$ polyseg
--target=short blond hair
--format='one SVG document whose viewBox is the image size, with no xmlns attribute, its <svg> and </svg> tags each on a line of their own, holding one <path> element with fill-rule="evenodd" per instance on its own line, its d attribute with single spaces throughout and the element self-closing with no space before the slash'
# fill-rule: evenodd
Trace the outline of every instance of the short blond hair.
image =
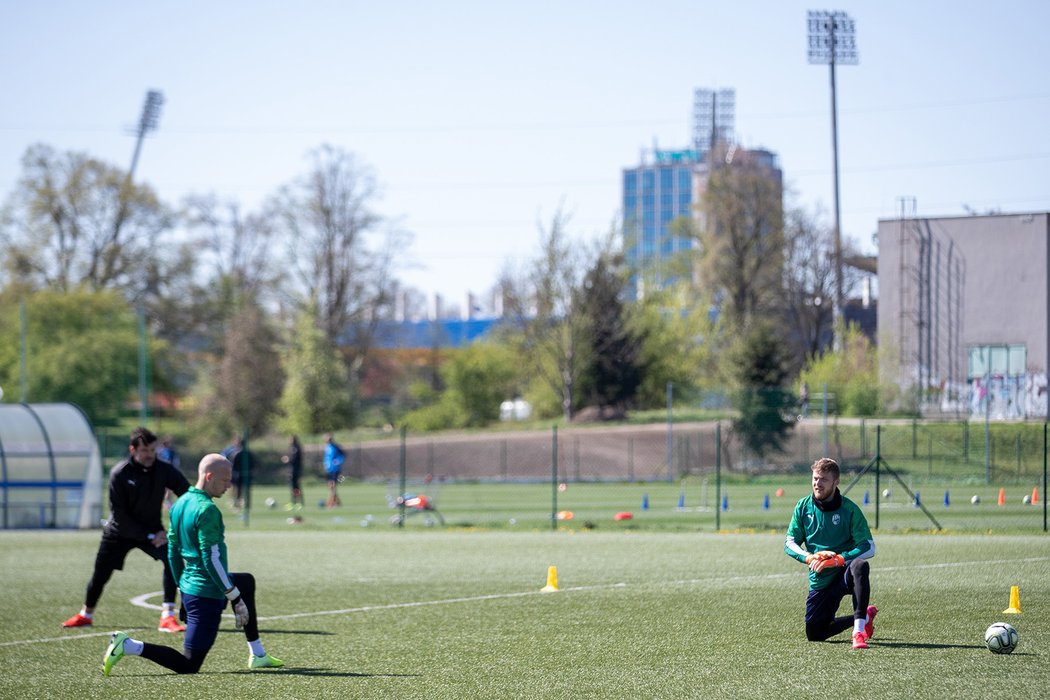
<svg viewBox="0 0 1050 700">
<path fill-rule="evenodd" d="M 830 473 L 834 478 L 838 479 L 840 476 L 840 468 L 838 463 L 834 460 L 830 458 L 825 457 L 816 460 L 813 464 L 811 468 L 812 471 L 824 474 Z"/>
</svg>

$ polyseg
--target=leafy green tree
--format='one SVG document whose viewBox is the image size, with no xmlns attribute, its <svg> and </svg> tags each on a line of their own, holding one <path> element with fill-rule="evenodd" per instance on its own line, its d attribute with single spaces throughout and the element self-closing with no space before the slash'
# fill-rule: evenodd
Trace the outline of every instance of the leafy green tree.
<svg viewBox="0 0 1050 700">
<path fill-rule="evenodd" d="M 519 380 L 519 362 L 510 347 L 488 342 L 477 342 L 465 348 L 450 352 L 448 360 L 440 369 L 446 388 L 433 403 L 411 412 L 404 417 L 404 424 L 414 430 L 430 430 L 485 426 L 499 418 L 500 404 L 515 395 Z"/>
<path fill-rule="evenodd" d="M 790 356 L 785 349 L 785 343 L 769 323 L 752 323 L 729 350 L 726 359 L 734 384 L 733 399 L 738 415 L 733 422 L 734 431 L 739 434 L 744 445 L 760 458 L 771 452 L 781 450 L 794 424 L 792 418 L 795 399 L 786 386 Z"/>
<path fill-rule="evenodd" d="M 173 216 L 150 188 L 130 182 L 125 171 L 83 153 L 73 152 L 59 153 L 49 146 L 38 144 L 28 148 L 22 159 L 22 176 L 7 201 L 2 217 L 4 264 L 12 280 L 36 289 L 44 288 L 67 291 L 82 287 L 93 290 L 118 289 L 131 301 L 143 301 L 148 295 L 151 285 L 166 274 L 163 268 L 167 255 L 157 245 L 157 238 L 172 228 Z"/>
<path fill-rule="evenodd" d="M 297 316 L 293 333 L 284 346 L 282 364 L 286 380 L 278 403 L 279 413 L 278 424 L 283 431 L 301 435 L 314 434 L 346 427 L 354 423 L 355 385 L 350 382 L 338 352 L 329 342 L 323 330 L 317 326 L 315 313 L 308 308 Z"/>
<path fill-rule="evenodd" d="M 31 402 L 68 402 L 80 406 L 94 423 L 112 423 L 134 397 L 138 382 L 139 334 L 136 313 L 116 291 L 71 291 L 39 291 L 0 306 L 0 383 L 12 399 L 16 394 L 11 393 L 20 383 L 20 324 L 19 301 L 25 302 L 27 357 L 27 400 Z M 155 340 L 151 345 L 154 352 L 163 349 Z"/>
<path fill-rule="evenodd" d="M 208 386 L 212 388 L 203 401 L 199 415 L 211 429 L 224 436 L 239 433 L 246 427 L 252 435 L 264 433 L 270 426 L 270 421 L 275 412 L 274 407 L 281 394 L 283 375 L 278 350 L 278 337 L 261 307 L 250 299 L 246 299 L 239 311 L 229 319 L 220 354 Z"/>
<path fill-rule="evenodd" d="M 879 381 L 879 359 L 877 350 L 857 326 L 851 324 L 844 332 L 840 329 L 836 332 L 843 340 L 838 351 L 826 352 L 810 361 L 800 375 L 800 381 L 807 383 L 811 391 L 822 391 L 826 385 L 828 393 L 836 397 L 839 412 L 845 415 L 860 416 L 871 416 L 878 412 L 882 398 L 892 395 L 895 387 L 883 387 Z"/>
<path fill-rule="evenodd" d="M 711 297 L 719 301 L 730 327 L 741 328 L 754 318 L 769 318 L 779 307 L 783 261 L 783 187 L 775 172 L 744 152 L 727 164 L 718 167 L 710 174 L 701 202 L 704 223 L 699 234 L 700 265 L 699 274 L 700 282 Z"/>
<path fill-rule="evenodd" d="M 630 324 L 635 336 L 641 339 L 639 362 L 645 369 L 636 397 L 640 408 L 656 408 L 666 405 L 666 384 L 672 383 L 678 396 L 695 390 L 715 388 L 717 384 L 716 361 L 722 337 L 721 320 L 711 313 L 711 302 L 701 293 L 697 293 L 687 281 L 680 281 L 672 285 L 652 288 L 642 299 L 630 307 Z"/>
</svg>

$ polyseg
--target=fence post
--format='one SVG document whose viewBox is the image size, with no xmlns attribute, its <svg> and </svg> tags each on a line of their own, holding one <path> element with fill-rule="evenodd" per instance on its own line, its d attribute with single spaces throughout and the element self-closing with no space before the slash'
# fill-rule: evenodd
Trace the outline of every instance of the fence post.
<svg viewBox="0 0 1050 700">
<path fill-rule="evenodd" d="M 875 528 L 879 529 L 880 507 L 880 501 L 881 497 L 880 484 L 881 448 L 881 425 L 876 427 L 876 444 L 875 465 Z"/>
<path fill-rule="evenodd" d="M 507 443 L 506 439 L 500 440 L 500 465 L 502 478 L 503 482 L 507 481 L 508 475 L 507 450 Z"/>
<path fill-rule="evenodd" d="M 628 481 L 633 482 L 634 480 L 634 440 L 633 436 L 628 438 Z"/>
<path fill-rule="evenodd" d="M 552 427 L 552 458 L 551 462 L 552 478 L 551 490 L 552 492 L 552 505 L 551 516 L 552 530 L 557 530 L 557 504 L 558 482 L 558 453 L 557 430 L 557 424 Z"/>
<path fill-rule="evenodd" d="M 716 425 L 716 430 L 715 434 L 716 440 L 716 457 L 715 461 L 716 467 L 716 496 L 714 509 L 716 514 L 716 532 L 720 530 L 721 494 L 721 425 L 719 421 Z"/>
<path fill-rule="evenodd" d="M 932 480 L 933 448 L 933 438 L 932 433 L 928 433 L 928 478 Z"/>
<path fill-rule="evenodd" d="M 581 479 L 580 474 L 580 460 L 579 439 L 579 435 L 573 435 L 573 446 L 574 480 L 579 483 Z"/>
<path fill-rule="evenodd" d="M 1019 478 L 1022 473 L 1021 440 L 1021 436 L 1019 431 L 1015 437 L 1015 448 L 1016 454 L 1017 472 Z"/>
<path fill-rule="evenodd" d="M 1047 477 L 1048 463 L 1048 445 L 1047 441 L 1048 435 L 1048 423 L 1044 421 L 1043 460 L 1043 481 L 1042 479 L 1043 492 L 1042 496 L 1043 502 L 1043 530 L 1047 533 L 1048 527 L 1047 490 L 1048 481 Z"/>
<path fill-rule="evenodd" d="M 861 418 L 860 427 L 861 455 L 862 460 L 866 458 L 867 454 L 866 431 L 866 422 L 864 418 Z"/>
<path fill-rule="evenodd" d="M 964 421 L 963 424 L 963 457 L 964 463 L 969 463 L 969 423 Z"/>
<path fill-rule="evenodd" d="M 406 491 L 407 453 L 406 448 L 406 436 L 407 430 L 406 426 L 402 425 L 400 432 L 399 467 L 399 491 L 397 497 L 398 501 L 399 515 L 398 524 L 399 528 L 403 528 L 406 515 L 404 498 Z"/>
<path fill-rule="evenodd" d="M 667 442 L 666 449 L 667 471 L 667 479 L 668 483 L 673 482 L 673 417 L 672 412 L 673 390 L 673 382 L 667 382 L 666 389 L 667 415 Z"/>
<path fill-rule="evenodd" d="M 915 459 L 917 458 L 917 419 L 913 418 L 912 423 L 912 458 Z"/>
<path fill-rule="evenodd" d="M 829 453 L 828 417 L 828 385 L 824 381 L 823 386 L 822 413 L 823 427 L 823 452 L 822 456 L 827 456 Z"/>
</svg>

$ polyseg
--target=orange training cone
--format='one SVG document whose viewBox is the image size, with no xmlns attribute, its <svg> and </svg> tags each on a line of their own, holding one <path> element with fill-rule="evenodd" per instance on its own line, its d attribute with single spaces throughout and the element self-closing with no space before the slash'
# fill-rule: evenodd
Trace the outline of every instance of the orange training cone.
<svg viewBox="0 0 1050 700">
<path fill-rule="evenodd" d="M 1031 499 L 1031 504 L 1034 505 L 1038 503 L 1039 494 L 1038 493 L 1038 487 L 1033 487 Z"/>
<path fill-rule="evenodd" d="M 1001 487 L 998 498 L 998 506 L 1005 506 L 1005 489 Z"/>
<path fill-rule="evenodd" d="M 1004 614 L 1019 614 L 1022 612 L 1020 607 L 1019 598 L 1019 587 L 1015 585 L 1011 587 L 1009 608 L 1003 611 Z"/>
<path fill-rule="evenodd" d="M 547 582 L 546 586 L 541 589 L 541 592 L 554 592 L 558 591 L 557 573 L 556 566 L 548 566 Z"/>
</svg>

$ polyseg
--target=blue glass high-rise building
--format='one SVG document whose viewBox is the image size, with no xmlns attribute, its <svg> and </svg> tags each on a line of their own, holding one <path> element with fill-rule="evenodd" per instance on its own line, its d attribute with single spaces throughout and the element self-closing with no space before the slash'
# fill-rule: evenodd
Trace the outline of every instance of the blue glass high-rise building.
<svg viewBox="0 0 1050 700">
<path fill-rule="evenodd" d="M 662 283 L 668 283 L 674 275 L 667 263 L 683 251 L 691 249 L 693 242 L 690 238 L 677 235 L 671 224 L 676 218 L 693 216 L 693 205 L 695 198 L 695 172 L 701 164 L 701 154 L 694 149 L 672 151 L 656 150 L 644 154 L 640 166 L 623 170 L 623 184 L 624 248 L 626 263 L 631 271 L 634 291 L 637 297 L 642 273 Z"/>
</svg>

